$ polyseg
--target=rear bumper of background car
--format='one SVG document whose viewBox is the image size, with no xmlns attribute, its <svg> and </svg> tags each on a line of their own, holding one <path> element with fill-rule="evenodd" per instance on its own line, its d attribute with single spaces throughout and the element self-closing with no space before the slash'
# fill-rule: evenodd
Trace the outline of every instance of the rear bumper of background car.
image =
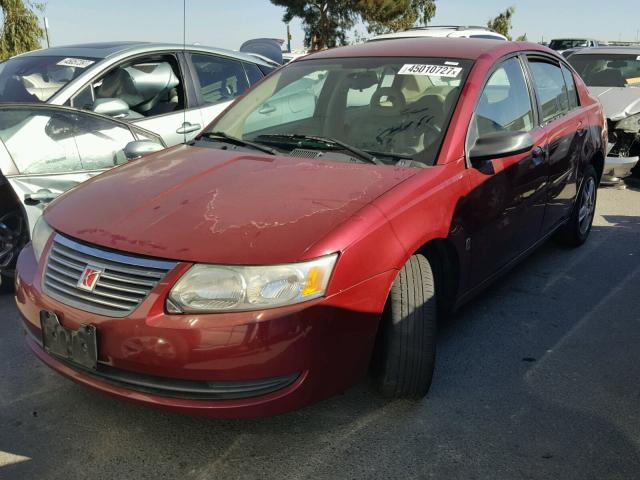
<svg viewBox="0 0 640 480">
<path fill-rule="evenodd" d="M 116 397 L 181 413 L 217 417 L 248 417 L 280 414 L 333 395 L 361 380 L 367 371 L 386 294 L 396 272 L 381 274 L 333 296 L 296 306 L 256 312 L 208 315 L 172 315 L 164 312 L 164 302 L 167 285 L 175 280 L 170 273 L 165 284 L 159 285 L 131 316 L 124 318 L 110 318 L 82 311 L 62 304 L 43 293 L 41 289 L 42 267 L 36 263 L 32 248 L 28 246 L 19 257 L 17 271 L 16 300 L 27 331 L 27 344 L 40 359 L 56 371 L 80 383 Z M 48 353 L 41 345 L 40 314 L 43 310 L 56 313 L 63 327 L 74 330 L 84 324 L 95 325 L 98 337 L 98 366 L 96 371 L 90 371 Z"/>
</svg>

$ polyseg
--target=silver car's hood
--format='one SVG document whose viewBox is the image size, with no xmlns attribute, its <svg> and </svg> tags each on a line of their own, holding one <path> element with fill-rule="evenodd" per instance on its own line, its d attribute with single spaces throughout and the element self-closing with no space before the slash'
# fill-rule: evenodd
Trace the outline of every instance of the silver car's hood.
<svg viewBox="0 0 640 480">
<path fill-rule="evenodd" d="M 607 118 L 613 121 L 618 121 L 635 114 L 640 113 L 640 87 L 589 87 L 590 93 L 598 98 L 602 105 Z"/>
</svg>

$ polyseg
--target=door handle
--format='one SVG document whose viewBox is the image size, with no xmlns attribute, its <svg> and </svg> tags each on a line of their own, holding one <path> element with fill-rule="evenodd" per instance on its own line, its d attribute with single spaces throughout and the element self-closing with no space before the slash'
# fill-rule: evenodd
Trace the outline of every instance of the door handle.
<svg viewBox="0 0 640 480">
<path fill-rule="evenodd" d="M 176 130 L 176 133 L 181 134 L 186 134 L 201 130 L 201 125 L 199 124 L 193 124 L 188 122 L 184 122 L 181 126 L 181 127 Z"/>
<path fill-rule="evenodd" d="M 538 165 L 544 161 L 546 156 L 546 150 L 542 147 L 538 146 L 533 149 L 532 154 L 532 158 L 534 165 Z"/>
</svg>

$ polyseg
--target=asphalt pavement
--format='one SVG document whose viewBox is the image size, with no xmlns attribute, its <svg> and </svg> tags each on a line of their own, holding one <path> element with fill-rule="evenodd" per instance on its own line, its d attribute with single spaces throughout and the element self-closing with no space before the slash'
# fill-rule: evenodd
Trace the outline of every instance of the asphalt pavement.
<svg viewBox="0 0 640 480">
<path fill-rule="evenodd" d="M 228 421 L 185 417 L 124 403 L 84 388 L 52 372 L 27 351 L 11 295 L 0 298 L 0 479 L 359 479 L 640 479 L 640 189 L 622 189 L 600 189 L 596 222 L 588 243 L 577 250 L 565 249 L 550 242 L 441 326 L 434 383 L 427 397 L 419 402 L 383 400 L 366 382 L 334 398 L 296 412 L 274 418 Z"/>
</svg>

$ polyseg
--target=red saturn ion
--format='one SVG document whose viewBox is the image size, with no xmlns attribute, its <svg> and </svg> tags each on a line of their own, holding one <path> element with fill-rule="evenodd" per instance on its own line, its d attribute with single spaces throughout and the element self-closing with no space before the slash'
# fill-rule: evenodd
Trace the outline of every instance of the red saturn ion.
<svg viewBox="0 0 640 480">
<path fill-rule="evenodd" d="M 583 244 L 590 232 L 605 153 L 606 128 L 601 108 L 565 59 L 536 44 L 460 39 L 397 39 L 325 51 L 291 63 L 251 89 L 189 145 L 174 146 L 96 177 L 52 202 L 33 231 L 33 243 L 22 252 L 17 267 L 17 304 L 26 324 L 28 346 L 51 368 L 78 382 L 117 397 L 181 412 L 216 417 L 241 417 L 280 414 L 333 395 L 363 379 L 370 370 L 384 396 L 422 398 L 430 387 L 434 365 L 437 317 L 457 307 L 551 236 L 573 246 Z M 198 94 L 211 102 L 223 101 L 235 87 L 235 72 L 207 72 Z"/>
</svg>

